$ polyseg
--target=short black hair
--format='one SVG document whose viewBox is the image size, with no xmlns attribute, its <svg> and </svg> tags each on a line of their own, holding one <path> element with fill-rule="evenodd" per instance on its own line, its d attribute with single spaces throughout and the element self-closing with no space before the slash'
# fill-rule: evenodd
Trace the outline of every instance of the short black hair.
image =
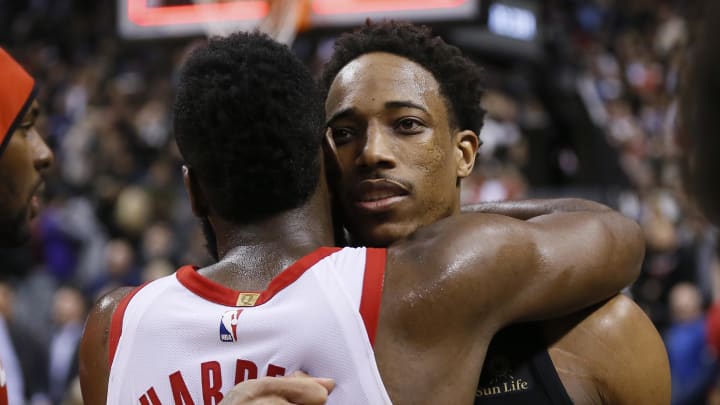
<svg viewBox="0 0 720 405">
<path fill-rule="evenodd" d="M 316 84 L 307 68 L 287 47 L 258 32 L 239 32 L 226 37 L 215 37 L 191 53 L 181 71 L 173 110 L 175 136 L 181 154 L 202 185 L 212 209 L 222 218 L 235 223 L 251 223 L 306 203 L 319 181 L 323 115 L 322 101 Z"/>
<path fill-rule="evenodd" d="M 472 61 L 463 55 L 457 47 L 448 44 L 437 36 L 433 36 L 430 28 L 404 22 L 388 21 L 377 23 L 367 21 L 365 25 L 351 33 L 342 34 L 336 41 L 333 55 L 325 67 L 321 80 L 325 97 L 336 76 L 345 65 L 365 54 L 376 52 L 385 52 L 404 57 L 422 66 L 430 72 L 439 84 L 442 95 L 448 103 L 449 114 L 454 120 L 453 125 L 462 130 L 468 129 L 479 133 L 483 123 L 484 111 L 479 104 L 483 93 L 483 78 L 482 69 Z"/>
</svg>

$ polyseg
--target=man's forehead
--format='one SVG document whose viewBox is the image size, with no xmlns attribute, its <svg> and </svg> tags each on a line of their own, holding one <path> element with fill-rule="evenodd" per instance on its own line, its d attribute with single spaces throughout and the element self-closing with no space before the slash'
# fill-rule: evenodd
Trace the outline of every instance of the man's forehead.
<svg viewBox="0 0 720 405">
<path fill-rule="evenodd" d="M 393 82 L 416 83 L 418 88 L 439 88 L 438 84 L 432 74 L 421 65 L 411 60 L 401 56 L 389 53 L 381 52 L 373 52 L 361 56 L 353 60 L 343 67 L 338 74 L 333 84 L 349 85 L 358 81 L 376 81 Z"/>
<path fill-rule="evenodd" d="M 420 65 L 406 58 L 393 54 L 377 52 L 363 55 L 352 61 L 343 67 L 331 85 L 326 107 L 331 108 L 338 107 L 338 103 L 345 104 L 353 99 L 365 99 L 370 96 L 373 100 L 383 102 L 393 100 L 408 100 L 424 104 L 434 104 L 434 99 L 441 97 L 439 85 L 431 73 Z"/>
</svg>

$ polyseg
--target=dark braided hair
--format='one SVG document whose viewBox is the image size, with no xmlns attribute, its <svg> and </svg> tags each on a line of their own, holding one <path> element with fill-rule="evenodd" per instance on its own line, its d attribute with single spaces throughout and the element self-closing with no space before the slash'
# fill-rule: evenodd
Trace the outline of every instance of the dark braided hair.
<svg viewBox="0 0 720 405">
<path fill-rule="evenodd" d="M 354 32 L 341 35 L 336 41 L 334 54 L 325 67 L 321 80 L 325 97 L 335 78 L 342 68 L 362 55 L 374 52 L 385 52 L 404 57 L 422 66 L 430 72 L 438 83 L 450 113 L 454 120 L 453 125 L 462 130 L 469 129 L 479 133 L 483 123 L 484 112 L 480 105 L 480 100 L 483 93 L 482 71 L 480 67 L 464 56 L 457 47 L 447 44 L 439 37 L 433 36 L 430 27 L 395 21 L 376 23 L 369 22 Z"/>
<path fill-rule="evenodd" d="M 322 99 L 309 71 L 288 49 L 262 33 L 234 33 L 226 38 L 212 37 L 208 43 L 193 52 L 182 69 L 173 110 L 175 136 L 180 151 L 187 164 L 192 168 L 206 193 L 211 206 L 222 218 L 237 223 L 253 222 L 301 205 L 309 198 L 318 183 L 320 172 L 319 154 L 321 142 L 323 119 Z"/>
</svg>

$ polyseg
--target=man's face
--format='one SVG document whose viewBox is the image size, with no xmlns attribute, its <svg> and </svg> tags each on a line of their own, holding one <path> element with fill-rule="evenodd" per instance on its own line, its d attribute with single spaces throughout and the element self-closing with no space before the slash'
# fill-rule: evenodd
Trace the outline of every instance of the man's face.
<svg viewBox="0 0 720 405">
<path fill-rule="evenodd" d="M 42 176 L 53 160 L 53 154 L 35 128 L 35 123 L 39 110 L 37 102 L 33 102 L 17 128 L 11 136 L 6 148 L 0 156 L 0 246 L 17 246 L 26 240 L 29 235 L 29 222 L 38 214 L 40 202 L 39 196 L 43 182 Z"/>
<path fill-rule="evenodd" d="M 418 228 L 459 211 L 459 179 L 470 174 L 477 146 L 477 136 L 471 131 L 454 130 L 446 101 L 441 94 L 439 85 L 431 73 L 408 59 L 388 53 L 370 53 L 362 56 L 349 63 L 341 70 L 331 85 L 326 102 L 326 116 L 329 121 L 326 139 L 340 170 L 334 190 L 342 208 L 345 225 L 358 243 L 379 246 L 386 245 L 406 236 Z"/>
</svg>

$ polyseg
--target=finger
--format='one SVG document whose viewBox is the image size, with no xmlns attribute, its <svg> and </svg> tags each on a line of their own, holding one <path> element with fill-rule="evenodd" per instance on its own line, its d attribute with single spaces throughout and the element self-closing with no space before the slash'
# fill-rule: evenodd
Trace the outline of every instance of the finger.
<svg viewBox="0 0 720 405">
<path fill-rule="evenodd" d="M 290 377 L 310 377 L 309 375 L 304 372 L 300 370 L 295 371 L 287 376 Z"/>
<path fill-rule="evenodd" d="M 316 378 L 312 378 L 321 385 L 326 388 L 326 389 L 329 395 L 332 391 L 335 387 L 335 382 L 333 379 L 327 378 L 320 378 L 314 377 Z"/>
<path fill-rule="evenodd" d="M 329 394 L 328 388 L 314 378 L 296 377 L 267 377 L 256 381 L 258 381 L 257 393 L 261 395 L 276 395 L 285 399 L 290 402 L 302 405 L 321 405 L 325 403 Z"/>
<path fill-rule="evenodd" d="M 287 377 L 307 378 L 311 378 L 324 387 L 325 387 L 328 392 L 328 394 L 331 393 L 335 386 L 335 383 L 333 379 L 329 378 L 311 377 L 306 373 L 300 370 L 296 370 Z"/>
</svg>

